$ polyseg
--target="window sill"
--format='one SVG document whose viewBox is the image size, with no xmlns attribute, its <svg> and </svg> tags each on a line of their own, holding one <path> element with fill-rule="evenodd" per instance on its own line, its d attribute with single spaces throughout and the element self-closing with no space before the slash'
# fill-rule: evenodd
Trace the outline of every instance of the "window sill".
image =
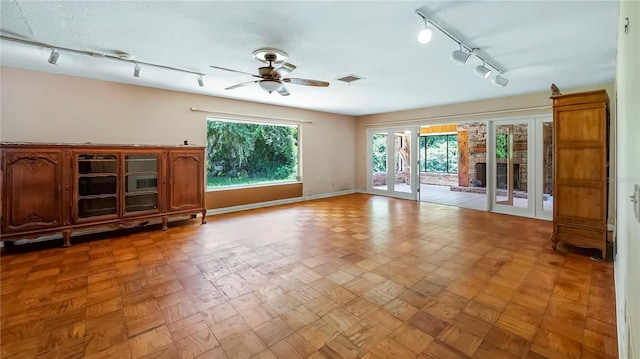
<svg viewBox="0 0 640 359">
<path fill-rule="evenodd" d="M 205 192 L 220 192 L 230 190 L 247 189 L 252 188 L 269 187 L 286 185 L 297 184 L 302 184 L 302 180 L 298 181 L 296 180 L 292 180 L 294 181 L 275 182 L 256 184 L 244 185 L 230 186 L 211 188 L 206 188 Z"/>
</svg>

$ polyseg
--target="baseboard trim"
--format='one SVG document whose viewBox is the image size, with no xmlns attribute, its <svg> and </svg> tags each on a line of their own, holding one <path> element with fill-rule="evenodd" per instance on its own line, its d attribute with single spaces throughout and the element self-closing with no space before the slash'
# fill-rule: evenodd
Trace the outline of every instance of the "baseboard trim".
<svg viewBox="0 0 640 359">
<path fill-rule="evenodd" d="M 222 208 L 213 209 L 207 210 L 207 216 L 241 211 L 275 206 L 300 202 L 333 197 L 357 193 L 367 193 L 359 190 L 346 190 L 342 191 L 306 196 L 270 201 Z"/>
</svg>

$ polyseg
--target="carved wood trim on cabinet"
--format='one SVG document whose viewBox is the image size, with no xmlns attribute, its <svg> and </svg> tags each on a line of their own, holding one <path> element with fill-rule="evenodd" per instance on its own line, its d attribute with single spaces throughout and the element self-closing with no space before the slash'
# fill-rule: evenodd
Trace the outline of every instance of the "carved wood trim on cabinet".
<svg viewBox="0 0 640 359">
<path fill-rule="evenodd" d="M 132 227 L 153 219 L 162 221 L 164 230 L 170 217 L 202 214 L 202 223 L 206 223 L 206 210 L 204 202 L 204 147 L 190 147 L 101 145 L 18 144 L 4 142 L 0 149 L 2 172 L 0 181 L 2 196 L 1 239 L 5 241 L 36 238 L 48 234 L 62 233 L 65 240 L 65 246 L 70 245 L 70 238 L 73 231 L 95 227 L 114 229 Z"/>
</svg>

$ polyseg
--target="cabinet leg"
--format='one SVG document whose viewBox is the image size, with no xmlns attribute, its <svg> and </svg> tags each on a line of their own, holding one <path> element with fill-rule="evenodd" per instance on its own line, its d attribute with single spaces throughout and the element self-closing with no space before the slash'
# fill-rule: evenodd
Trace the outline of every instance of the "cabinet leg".
<svg viewBox="0 0 640 359">
<path fill-rule="evenodd" d="M 201 224 L 205 224 L 207 223 L 206 219 L 206 215 L 207 211 L 205 208 L 202 212 L 202 217 Z"/>
<path fill-rule="evenodd" d="M 551 246 L 554 251 L 556 251 L 558 240 L 556 238 L 555 234 L 551 234 L 550 236 Z"/>
<path fill-rule="evenodd" d="M 167 231 L 168 229 L 168 218 L 169 217 L 166 216 L 162 217 L 162 222 L 163 228 L 162 226 L 162 231 Z"/>
<path fill-rule="evenodd" d="M 70 243 L 71 235 L 71 230 L 68 230 L 63 232 L 63 236 L 64 242 L 63 247 L 66 248 L 71 247 L 71 241 Z"/>
</svg>

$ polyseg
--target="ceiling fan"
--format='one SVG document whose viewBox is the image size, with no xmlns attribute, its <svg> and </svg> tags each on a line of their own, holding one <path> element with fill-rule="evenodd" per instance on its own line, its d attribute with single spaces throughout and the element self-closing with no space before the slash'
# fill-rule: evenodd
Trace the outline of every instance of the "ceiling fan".
<svg viewBox="0 0 640 359">
<path fill-rule="evenodd" d="M 258 68 L 258 75 L 246 72 L 215 66 L 210 66 L 211 68 L 238 73 L 244 74 L 259 78 L 259 80 L 250 81 L 238 84 L 225 88 L 225 90 L 231 90 L 236 88 L 258 83 L 261 88 L 269 93 L 276 92 L 283 96 L 291 95 L 284 86 L 284 83 L 309 86 L 324 87 L 330 86 L 328 82 L 316 80 L 296 78 L 288 78 L 284 77 L 296 69 L 296 66 L 286 61 L 288 54 L 281 50 L 274 48 L 261 48 L 253 52 L 254 59 L 269 65 Z"/>
</svg>

